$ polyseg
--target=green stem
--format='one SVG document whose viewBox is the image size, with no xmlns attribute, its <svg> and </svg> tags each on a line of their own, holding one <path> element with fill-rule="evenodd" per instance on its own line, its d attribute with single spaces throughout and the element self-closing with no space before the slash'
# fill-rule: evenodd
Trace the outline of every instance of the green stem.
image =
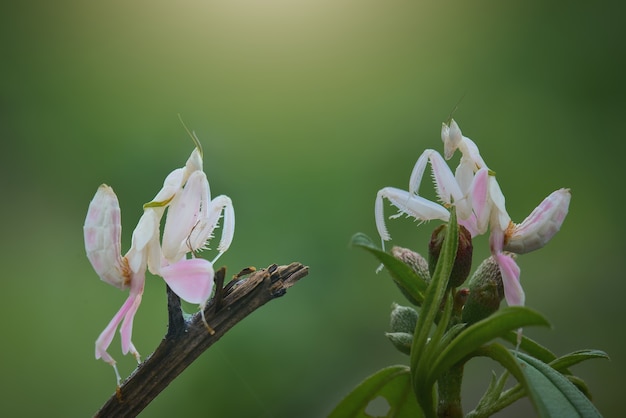
<svg viewBox="0 0 626 418">
<path fill-rule="evenodd" d="M 458 418 L 463 417 L 463 414 L 461 402 L 461 390 L 464 367 L 464 362 L 460 362 L 454 366 L 440 377 L 438 381 L 438 392 L 439 398 L 437 414 L 439 418 Z"/>
</svg>

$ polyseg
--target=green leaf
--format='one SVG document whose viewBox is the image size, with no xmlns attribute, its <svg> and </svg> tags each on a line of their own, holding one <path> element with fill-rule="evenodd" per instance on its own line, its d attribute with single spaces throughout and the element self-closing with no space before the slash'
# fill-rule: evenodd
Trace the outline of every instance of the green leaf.
<svg viewBox="0 0 626 418">
<path fill-rule="evenodd" d="M 586 360 L 597 358 L 605 359 L 609 359 L 608 355 L 604 352 L 599 350 L 580 350 L 563 356 L 548 363 L 553 368 L 561 373 L 577 387 L 587 398 L 591 399 L 591 394 L 589 389 L 585 382 L 571 373 L 568 368 Z"/>
<path fill-rule="evenodd" d="M 383 405 L 381 409 L 385 409 L 385 401 L 389 407 L 385 417 L 389 418 L 414 417 L 419 418 L 424 416 L 413 394 L 411 384 L 410 371 L 408 367 L 400 365 L 385 368 L 368 377 L 343 399 L 331 413 L 328 418 L 371 418 L 373 413 L 368 409 L 373 401 Z"/>
<path fill-rule="evenodd" d="M 563 373 L 570 367 L 579 363 L 583 361 L 596 358 L 609 359 L 608 355 L 604 352 L 600 350 L 581 350 L 566 355 L 559 358 L 555 360 L 550 362 L 549 365 L 558 371 Z M 566 374 L 570 374 L 567 371 Z"/>
<path fill-rule="evenodd" d="M 503 335 L 512 330 L 533 325 L 540 325 L 549 326 L 547 320 L 540 314 L 526 307 L 514 306 L 501 309 L 489 317 L 475 323 L 470 326 L 463 331 L 455 338 L 451 342 L 440 354 L 431 367 L 427 381 L 434 383 L 442 373 L 483 345 L 494 339 Z"/>
<path fill-rule="evenodd" d="M 379 249 L 368 236 L 362 233 L 357 233 L 352 238 L 351 245 L 362 248 L 374 255 L 386 268 L 389 272 L 393 280 L 409 300 L 412 303 L 418 306 L 422 304 L 427 286 L 426 280 L 415 273 L 408 265 L 397 259 L 390 254 Z"/>
<path fill-rule="evenodd" d="M 450 319 L 452 313 L 453 301 L 451 293 L 447 293 L 447 299 L 442 313 L 436 328 L 432 334 L 429 341 L 424 349 L 420 363 L 425 364 L 431 364 L 434 359 L 444 346 L 442 343 L 444 343 L 443 338 L 446 332 Z"/>
<path fill-rule="evenodd" d="M 547 348 L 541 345 L 535 341 L 523 335 L 519 348 L 527 353 L 532 356 L 544 362 L 544 363 L 548 363 L 556 359 L 558 357 Z M 518 336 L 517 332 L 511 331 L 501 337 L 516 346 Z"/>
<path fill-rule="evenodd" d="M 509 350 L 499 343 L 493 343 L 488 345 L 483 345 L 472 353 L 473 356 L 486 356 L 496 361 L 505 367 L 506 371 L 494 385 L 490 385 L 490 387 L 478 404 L 475 410 L 470 412 L 467 416 L 469 418 L 479 418 L 488 417 L 505 408 L 517 400 L 524 396 L 527 391 L 528 383 L 520 365 L 516 358 Z M 509 373 L 515 377 L 519 383 L 510 389 L 502 392 L 505 383 Z"/>
<path fill-rule="evenodd" d="M 594 418 L 601 417 L 600 413 L 586 396 L 581 392 L 564 376 L 549 365 L 523 353 L 516 353 L 528 384 L 528 394 L 540 417 L 569 417 Z"/>
<path fill-rule="evenodd" d="M 427 358 L 427 345 L 431 328 L 434 323 L 441 306 L 441 302 L 445 294 L 449 277 L 455 261 L 458 244 L 458 227 L 455 210 L 452 210 L 438 261 L 430 282 L 427 288 L 414 335 L 410 358 L 411 372 L 414 390 L 419 403 L 427 416 L 434 416 L 433 388 L 434 382 L 428 381 L 424 378 L 429 375 L 429 371 L 433 364 Z"/>
</svg>

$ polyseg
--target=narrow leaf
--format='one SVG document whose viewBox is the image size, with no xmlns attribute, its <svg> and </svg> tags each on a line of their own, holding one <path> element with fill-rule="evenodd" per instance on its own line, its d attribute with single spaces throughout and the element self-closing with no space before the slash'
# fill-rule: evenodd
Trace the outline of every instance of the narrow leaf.
<svg viewBox="0 0 626 418">
<path fill-rule="evenodd" d="M 524 335 L 520 344 L 519 348 L 527 353 L 532 356 L 544 362 L 544 363 L 548 363 L 556 359 L 558 357 L 548 349 L 540 344 Z M 514 331 L 509 332 L 504 334 L 502 338 L 514 345 L 517 345 L 518 333 Z"/>
<path fill-rule="evenodd" d="M 362 248 L 374 255 L 386 268 L 394 281 L 410 301 L 412 303 L 418 306 L 422 304 L 427 286 L 426 280 L 415 273 L 408 265 L 397 259 L 390 254 L 379 249 L 369 237 L 362 233 L 357 233 L 352 238 L 351 245 Z"/>
<path fill-rule="evenodd" d="M 385 402 L 388 407 L 385 417 L 389 418 L 412 417 L 420 418 L 424 416 L 417 403 L 411 387 L 409 367 L 399 365 L 385 368 L 368 377 L 340 402 L 334 410 L 330 413 L 329 418 L 361 418 L 372 417 L 372 411 L 368 410 L 373 406 L 372 401 L 377 402 L 379 407 L 385 408 Z"/>
<path fill-rule="evenodd" d="M 609 359 L 608 355 L 604 352 L 599 350 L 581 350 L 561 357 L 548 363 L 549 365 L 562 374 L 580 390 L 588 399 L 592 398 L 591 392 L 585 382 L 580 378 L 571 373 L 568 368 L 586 360 L 596 358 Z"/>
<path fill-rule="evenodd" d="M 442 344 L 442 340 L 445 334 L 452 312 L 453 302 L 452 295 L 448 293 L 443 312 L 435 330 L 425 348 L 422 359 L 419 360 L 423 364 L 431 364 L 434 359 L 444 346 Z"/>
<path fill-rule="evenodd" d="M 467 415 L 467 418 L 488 417 L 505 408 L 525 395 L 528 383 L 520 365 L 515 356 L 509 350 L 499 343 L 493 343 L 491 344 L 482 346 L 471 354 L 474 356 L 486 356 L 500 363 L 507 370 L 498 380 L 497 385 L 491 393 L 487 392 L 478 404 L 476 409 Z M 508 376 L 508 372 L 518 380 L 518 384 L 502 393 L 503 388 Z"/>
<path fill-rule="evenodd" d="M 509 373 L 515 377 L 522 386 L 526 387 L 527 383 L 522 368 L 514 355 L 505 347 L 501 344 L 497 343 L 493 343 L 482 347 L 481 347 L 473 352 L 471 355 L 488 357 L 500 363 Z"/>
<path fill-rule="evenodd" d="M 608 355 L 604 352 L 600 350 L 581 350 L 566 355 L 559 358 L 549 363 L 549 365 L 558 371 L 562 372 L 570 367 L 575 365 L 583 361 L 596 358 L 609 359 Z"/>
<path fill-rule="evenodd" d="M 517 357 L 522 365 L 522 369 L 528 382 L 528 394 L 540 417 L 570 417 L 593 418 L 601 417 L 600 413 L 586 396 L 581 392 L 564 376 L 549 365 L 523 353 L 517 353 Z"/>
<path fill-rule="evenodd" d="M 550 326 L 545 318 L 537 312 L 525 307 L 513 306 L 515 307 L 505 307 L 487 318 L 473 324 L 459 334 L 440 354 L 431 368 L 428 378 L 428 382 L 435 382 L 441 374 L 478 348 L 492 340 L 505 334 L 509 331 L 528 326 L 535 325 L 539 325 Z"/>
<path fill-rule="evenodd" d="M 427 361 L 425 354 L 427 343 L 431 328 L 439 311 L 447 286 L 448 281 L 455 261 L 458 244 L 458 227 L 455 210 L 452 211 L 436 267 L 426 291 L 415 332 L 410 358 L 411 372 L 414 390 L 419 403 L 426 415 L 434 415 L 433 394 L 433 382 L 425 380 L 433 363 Z"/>
</svg>

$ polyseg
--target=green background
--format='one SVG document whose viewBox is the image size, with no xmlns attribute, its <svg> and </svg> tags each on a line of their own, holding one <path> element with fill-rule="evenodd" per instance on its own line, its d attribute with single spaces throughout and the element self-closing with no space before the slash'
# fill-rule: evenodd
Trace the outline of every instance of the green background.
<svg viewBox="0 0 626 418">
<path fill-rule="evenodd" d="M 518 257 L 528 305 L 548 316 L 554 328 L 525 330 L 561 355 L 584 347 L 607 350 L 612 362 L 594 361 L 574 368 L 590 385 L 598 408 L 608 417 L 623 411 L 624 335 L 624 129 L 624 11 L 602 3 L 487 2 L 339 0 L 109 1 L 15 2 L 0 12 L 0 150 L 2 277 L 0 372 L 0 407 L 3 416 L 91 416 L 115 389 L 112 368 L 93 357 L 94 341 L 127 296 L 99 280 L 84 255 L 82 226 L 89 201 L 103 181 L 115 188 L 122 210 L 124 251 L 144 204 L 154 196 L 167 173 L 183 164 L 193 147 L 176 114 L 199 135 L 205 150 L 205 168 L 214 195 L 227 194 L 234 202 L 237 222 L 233 246 L 220 260 L 233 274 L 245 266 L 300 261 L 310 266 L 310 275 L 278 300 L 257 311 L 206 352 L 144 411 L 143 416 L 322 417 L 363 378 L 386 365 L 409 362 L 385 340 L 391 302 L 405 302 L 385 272 L 375 275 L 376 261 L 363 251 L 349 248 L 350 237 L 359 230 L 375 238 L 374 197 L 382 186 L 407 187 L 412 166 L 425 147 L 441 150 L 440 127 L 458 102 L 454 116 L 465 134 L 477 142 L 486 161 L 497 172 L 512 220 L 520 222 L 550 191 L 569 186 L 574 198 L 561 232 L 543 250 Z M 167 331 L 163 280 L 148 276 L 144 298 L 134 324 L 134 343 L 145 358 Z M 420 226 L 403 218 L 388 223 L 395 243 L 424 252 L 433 223 Z M 493 362 L 472 362 L 465 386 L 467 411 L 485 388 Z M 125 377 L 134 369 L 133 358 L 122 356 L 117 335 L 110 349 Z M 476 265 L 488 252 L 486 236 L 476 240 Z M 530 406 L 522 401 L 513 407 L 521 417 L 529 413 Z"/>
</svg>

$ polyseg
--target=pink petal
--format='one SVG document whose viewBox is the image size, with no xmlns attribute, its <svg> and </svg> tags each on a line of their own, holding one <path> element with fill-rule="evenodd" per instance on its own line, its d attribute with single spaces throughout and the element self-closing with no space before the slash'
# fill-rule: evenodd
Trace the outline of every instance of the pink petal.
<svg viewBox="0 0 626 418">
<path fill-rule="evenodd" d="M 523 306 L 525 302 L 525 295 L 520 282 L 520 269 L 516 262 L 510 255 L 499 253 L 494 256 L 498 265 L 499 265 L 502 276 L 505 298 L 509 306 Z"/>
<path fill-rule="evenodd" d="M 179 297 L 188 302 L 204 305 L 212 292 L 214 271 L 211 263 L 207 260 L 199 258 L 193 258 L 191 259 L 183 259 L 173 264 L 161 268 L 161 272 L 162 276 L 168 285 Z"/>
</svg>

